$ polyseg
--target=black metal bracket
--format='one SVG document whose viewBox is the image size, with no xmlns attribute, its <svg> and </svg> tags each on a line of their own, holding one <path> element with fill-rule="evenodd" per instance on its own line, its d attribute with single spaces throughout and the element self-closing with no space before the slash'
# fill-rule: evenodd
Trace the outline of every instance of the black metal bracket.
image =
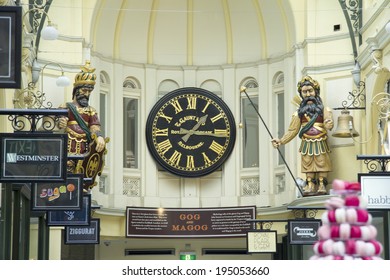
<svg viewBox="0 0 390 280">
<path fill-rule="evenodd" d="M 387 168 L 390 161 L 390 156 L 386 155 L 357 155 L 357 160 L 363 160 L 369 172 L 369 173 L 374 172 L 390 172 Z"/>
<path fill-rule="evenodd" d="M 10 121 L 15 133 L 16 132 L 52 132 L 55 130 L 58 119 L 62 116 L 68 116 L 68 109 L 0 109 L 0 115 L 8 115 L 8 120 Z"/>
</svg>

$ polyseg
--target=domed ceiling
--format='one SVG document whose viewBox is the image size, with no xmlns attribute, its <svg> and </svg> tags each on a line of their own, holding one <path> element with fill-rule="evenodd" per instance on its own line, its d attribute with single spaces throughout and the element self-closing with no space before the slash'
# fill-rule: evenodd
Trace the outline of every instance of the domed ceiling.
<svg viewBox="0 0 390 280">
<path fill-rule="evenodd" d="M 102 56 L 125 62 L 162 65 L 197 66 L 234 64 L 254 62 L 284 54 L 291 50 L 295 36 L 293 17 L 289 0 L 143 0 L 112 0 L 108 1 L 98 1 L 94 14 L 91 33 L 91 41 L 93 45 L 93 51 Z"/>
</svg>

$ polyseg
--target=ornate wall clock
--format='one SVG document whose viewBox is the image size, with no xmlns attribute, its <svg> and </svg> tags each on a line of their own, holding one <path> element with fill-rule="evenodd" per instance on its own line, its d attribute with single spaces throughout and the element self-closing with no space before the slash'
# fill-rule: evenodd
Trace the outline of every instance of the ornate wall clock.
<svg viewBox="0 0 390 280">
<path fill-rule="evenodd" d="M 235 120 L 230 110 L 226 104 L 221 98 L 209 91 L 199 88 L 188 87 L 175 90 L 162 97 L 153 107 L 148 117 L 146 125 L 146 138 L 149 151 L 156 161 L 166 170 L 176 175 L 186 177 L 199 177 L 212 173 L 224 163 L 231 153 L 235 144 L 236 132 Z"/>
</svg>

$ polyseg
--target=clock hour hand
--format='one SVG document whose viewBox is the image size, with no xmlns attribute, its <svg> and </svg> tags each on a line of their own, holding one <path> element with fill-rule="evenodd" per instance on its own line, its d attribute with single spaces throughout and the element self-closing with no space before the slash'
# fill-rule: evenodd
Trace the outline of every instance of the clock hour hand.
<svg viewBox="0 0 390 280">
<path fill-rule="evenodd" d="M 218 133 L 220 134 L 210 132 L 200 131 L 193 131 L 192 134 L 195 135 L 207 136 L 220 137 L 228 137 L 228 136 L 225 132 L 225 134 Z M 185 134 L 189 133 L 189 130 L 182 128 L 180 128 L 179 134 Z"/>
<path fill-rule="evenodd" d="M 191 130 L 189 130 L 187 134 L 182 137 L 182 140 L 185 142 L 187 142 L 190 136 L 194 134 L 194 133 L 200 126 L 206 122 L 208 115 L 205 115 L 201 117 L 198 122 L 194 126 Z"/>
</svg>

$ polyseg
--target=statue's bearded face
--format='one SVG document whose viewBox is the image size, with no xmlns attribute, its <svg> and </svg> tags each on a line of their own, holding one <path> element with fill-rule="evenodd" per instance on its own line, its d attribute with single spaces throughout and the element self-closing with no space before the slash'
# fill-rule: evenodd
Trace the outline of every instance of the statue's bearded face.
<svg viewBox="0 0 390 280">
<path fill-rule="evenodd" d="M 87 107 L 89 104 L 89 98 L 92 91 L 91 89 L 87 88 L 80 88 L 76 93 L 76 99 L 78 103 L 81 107 Z"/>
<path fill-rule="evenodd" d="M 310 86 L 303 86 L 302 89 L 301 95 L 303 99 L 298 110 L 298 114 L 300 117 L 306 114 L 310 117 L 312 117 L 316 112 L 319 116 L 323 115 L 323 112 L 324 106 L 323 106 L 321 98 L 315 93 L 314 89 Z"/>
</svg>

